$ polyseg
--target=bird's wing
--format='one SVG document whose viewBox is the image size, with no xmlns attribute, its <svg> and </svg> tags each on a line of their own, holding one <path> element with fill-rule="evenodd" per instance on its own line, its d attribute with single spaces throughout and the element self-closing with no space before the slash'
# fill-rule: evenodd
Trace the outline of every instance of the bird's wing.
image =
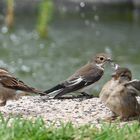
<svg viewBox="0 0 140 140">
<path fill-rule="evenodd" d="M 133 80 L 127 83 L 129 84 L 135 88 L 140 91 L 140 80 L 134 79 L 136 80 Z"/>
<path fill-rule="evenodd" d="M 87 86 L 98 81 L 102 76 L 103 74 L 103 70 L 98 68 L 99 67 L 93 67 L 92 65 L 88 64 L 86 65 L 80 69 L 73 75 L 69 78 L 68 79 L 64 84 L 66 87 L 70 87 L 78 89 L 82 88 L 83 86 Z"/>
<path fill-rule="evenodd" d="M 0 82 L 4 87 L 13 89 L 17 90 L 21 90 L 33 93 L 41 93 L 41 91 L 37 90 L 34 88 L 28 86 L 23 82 L 14 77 L 13 77 L 10 75 L 1 75 L 0 78 Z"/>
<path fill-rule="evenodd" d="M 135 79 L 135 80 L 130 81 L 126 83 L 125 82 L 125 86 L 127 87 L 129 93 L 130 93 L 136 96 L 140 96 L 140 80 Z"/>
</svg>

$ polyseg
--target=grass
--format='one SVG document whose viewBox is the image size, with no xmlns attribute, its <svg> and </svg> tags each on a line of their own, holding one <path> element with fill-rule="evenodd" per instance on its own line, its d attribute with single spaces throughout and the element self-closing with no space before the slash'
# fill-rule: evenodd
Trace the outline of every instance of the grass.
<svg viewBox="0 0 140 140">
<path fill-rule="evenodd" d="M 44 121 L 40 118 L 37 119 L 33 121 L 31 120 L 27 120 L 20 117 L 10 117 L 6 119 L 1 115 L 0 120 L 0 140 L 139 140 L 140 138 L 140 126 L 138 123 L 134 123 L 131 125 L 126 125 L 120 128 L 119 128 L 117 124 L 102 124 L 100 129 L 92 125 L 76 126 L 72 125 L 72 123 L 66 123 L 68 124 L 61 123 L 60 127 L 56 127 L 54 124 L 50 125 L 45 125 Z"/>
</svg>

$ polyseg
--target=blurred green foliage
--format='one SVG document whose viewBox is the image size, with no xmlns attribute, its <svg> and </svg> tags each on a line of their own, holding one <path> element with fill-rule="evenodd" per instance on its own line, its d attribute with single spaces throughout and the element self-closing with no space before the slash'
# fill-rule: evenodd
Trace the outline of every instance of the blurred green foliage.
<svg viewBox="0 0 140 140">
<path fill-rule="evenodd" d="M 7 26 L 9 30 L 13 28 L 14 24 L 14 0 L 7 0 L 6 3 L 7 7 L 6 11 L 6 15 L 5 19 L 6 25 Z"/>
<path fill-rule="evenodd" d="M 42 0 L 42 1 L 39 7 L 39 13 L 38 17 L 37 30 L 40 37 L 43 38 L 47 37 L 48 33 L 48 25 L 52 18 L 54 7 L 53 0 Z"/>
</svg>

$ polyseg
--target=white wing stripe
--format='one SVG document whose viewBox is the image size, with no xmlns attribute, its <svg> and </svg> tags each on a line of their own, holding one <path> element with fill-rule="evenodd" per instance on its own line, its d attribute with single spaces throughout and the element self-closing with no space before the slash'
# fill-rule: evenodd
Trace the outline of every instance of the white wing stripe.
<svg viewBox="0 0 140 140">
<path fill-rule="evenodd" d="M 80 77 L 76 79 L 71 81 L 67 81 L 70 85 L 67 86 L 73 86 L 80 83 L 80 82 L 84 80 Z"/>
<path fill-rule="evenodd" d="M 53 94 L 61 92 L 63 89 L 59 89 L 57 90 L 56 90 L 50 93 L 51 94 Z"/>
</svg>

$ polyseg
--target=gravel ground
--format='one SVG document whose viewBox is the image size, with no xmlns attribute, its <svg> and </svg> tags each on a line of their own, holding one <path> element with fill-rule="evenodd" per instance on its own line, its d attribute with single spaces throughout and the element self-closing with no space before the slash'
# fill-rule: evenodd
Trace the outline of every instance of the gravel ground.
<svg viewBox="0 0 140 140">
<path fill-rule="evenodd" d="M 88 123 L 97 125 L 99 124 L 99 120 L 102 119 L 106 118 L 106 117 L 111 115 L 111 113 L 108 108 L 105 107 L 101 102 L 99 98 L 85 99 L 86 100 L 83 99 L 82 101 L 78 99 L 69 99 L 61 100 L 47 99 L 47 97 L 33 96 L 25 96 L 27 97 L 23 97 L 17 101 L 8 101 L 6 106 L 2 107 L 0 107 L 0 111 L 5 115 L 3 116 L 9 116 L 7 115 L 12 114 L 15 116 L 20 115 L 24 117 L 25 118 L 33 118 L 31 119 L 42 116 L 46 123 L 49 122 L 49 123 L 52 122 L 59 123 L 60 121 L 67 122 L 71 121 L 72 122 L 75 124 L 79 124 L 77 125 Z M 137 99 L 140 101 L 140 98 Z"/>
</svg>

